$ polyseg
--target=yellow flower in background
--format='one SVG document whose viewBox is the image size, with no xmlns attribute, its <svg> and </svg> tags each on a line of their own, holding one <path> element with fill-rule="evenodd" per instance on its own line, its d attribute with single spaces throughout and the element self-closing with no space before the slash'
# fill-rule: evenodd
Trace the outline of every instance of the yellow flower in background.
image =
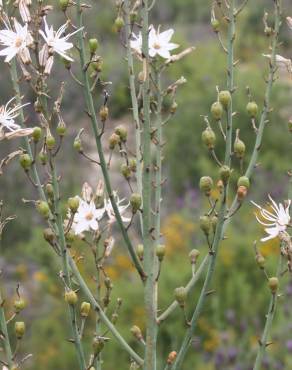
<svg viewBox="0 0 292 370">
<path fill-rule="evenodd" d="M 43 273 L 45 272 L 40 271 L 36 271 L 33 276 L 33 279 L 39 282 L 44 282 L 48 281 L 48 277 L 47 274 Z"/>
</svg>

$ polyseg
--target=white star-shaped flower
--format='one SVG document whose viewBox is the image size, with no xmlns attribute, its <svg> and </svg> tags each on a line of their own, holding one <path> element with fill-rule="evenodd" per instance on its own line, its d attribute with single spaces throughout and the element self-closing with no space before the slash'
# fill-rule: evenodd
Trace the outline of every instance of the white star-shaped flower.
<svg viewBox="0 0 292 370">
<path fill-rule="evenodd" d="M 15 97 L 14 97 L 8 101 L 5 105 L 0 106 L 0 128 L 4 128 L 11 132 L 21 129 L 20 125 L 15 123 L 15 119 L 19 114 L 21 109 L 25 106 L 29 105 L 31 103 L 27 103 L 22 105 L 17 105 L 10 107 L 11 103 L 17 98 Z"/>
<path fill-rule="evenodd" d="M 265 230 L 268 235 L 260 240 L 264 242 L 279 236 L 285 232 L 290 222 L 290 216 L 289 211 L 291 200 L 289 200 L 286 206 L 280 203 L 277 205 L 270 195 L 269 197 L 271 202 L 270 206 L 272 209 L 272 211 L 263 208 L 254 202 L 252 200 L 252 204 L 253 204 L 260 210 L 260 214 L 263 220 L 259 219 L 258 215 L 255 215 L 257 220 L 260 224 L 265 226 Z"/>
<path fill-rule="evenodd" d="M 132 219 L 124 216 L 123 216 L 125 212 L 129 206 L 129 203 L 124 205 L 120 204 L 125 200 L 124 198 L 120 200 L 117 194 L 117 192 L 114 192 L 114 198 L 117 205 L 117 207 L 121 216 L 122 221 L 126 223 L 130 221 Z M 116 220 L 115 214 L 111 203 L 110 199 L 106 199 L 105 202 L 105 210 L 109 219 L 109 223 L 111 224 L 115 222 Z"/>
<path fill-rule="evenodd" d="M 171 55 L 170 52 L 178 47 L 179 45 L 170 42 L 174 32 L 172 28 L 161 33 L 157 30 L 151 25 L 149 29 L 149 39 L 148 43 L 149 45 L 149 57 L 153 58 L 158 55 L 165 59 L 169 59 Z M 133 38 L 130 42 L 130 45 L 133 50 L 139 54 L 142 54 L 142 37 L 141 33 L 138 35 L 133 34 Z"/>
<path fill-rule="evenodd" d="M 99 227 L 98 222 L 103 216 L 105 209 L 103 208 L 97 209 L 93 200 L 87 202 L 79 197 L 79 206 L 77 211 L 74 216 L 72 228 L 76 235 L 83 233 L 85 231 L 91 231 L 89 230 L 97 231 Z"/>
<path fill-rule="evenodd" d="M 33 40 L 30 33 L 29 34 L 27 23 L 23 26 L 14 18 L 14 27 L 15 31 L 10 28 L 10 27 L 6 25 L 6 29 L 0 31 L 0 44 L 7 47 L 0 51 L 0 56 L 6 56 L 5 62 L 9 62 L 17 55 L 19 56 L 23 63 L 27 64 L 31 62 L 31 60 L 28 48 L 30 46 L 33 44 Z"/>
</svg>

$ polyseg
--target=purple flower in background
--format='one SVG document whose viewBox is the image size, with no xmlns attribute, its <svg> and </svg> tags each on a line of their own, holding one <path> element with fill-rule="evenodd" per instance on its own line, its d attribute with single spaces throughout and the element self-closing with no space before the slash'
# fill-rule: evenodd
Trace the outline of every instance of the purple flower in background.
<svg viewBox="0 0 292 370">
<path fill-rule="evenodd" d="M 288 340 L 286 343 L 286 347 L 290 353 L 291 351 L 292 353 L 292 340 Z"/>
</svg>

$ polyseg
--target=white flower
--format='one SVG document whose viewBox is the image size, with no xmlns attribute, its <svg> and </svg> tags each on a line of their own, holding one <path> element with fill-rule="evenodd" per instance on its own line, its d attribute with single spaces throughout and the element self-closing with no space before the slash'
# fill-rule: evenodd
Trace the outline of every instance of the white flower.
<svg viewBox="0 0 292 370">
<path fill-rule="evenodd" d="M 27 64 L 31 62 L 30 56 L 28 48 L 30 46 L 33 44 L 33 40 L 28 30 L 27 23 L 23 26 L 14 18 L 14 24 L 15 32 L 6 25 L 6 29 L 0 31 L 0 44 L 7 47 L 0 51 L 0 56 L 6 56 L 5 62 L 10 62 L 18 54 L 23 63 Z"/>
<path fill-rule="evenodd" d="M 158 55 L 165 59 L 169 59 L 171 55 L 169 51 L 176 49 L 179 45 L 170 42 L 174 32 L 174 30 L 170 29 L 161 33 L 157 30 L 151 25 L 149 28 L 149 56 L 153 58 Z M 133 35 L 134 39 L 130 41 L 130 47 L 139 54 L 143 53 L 142 52 L 142 37 L 141 33 L 138 35 Z"/>
<path fill-rule="evenodd" d="M 291 200 L 288 201 L 288 205 L 285 207 L 280 202 L 278 206 L 275 201 L 269 196 L 271 202 L 270 206 L 273 211 L 269 211 L 261 207 L 253 201 L 252 203 L 260 210 L 260 214 L 263 220 L 259 219 L 257 215 L 255 215 L 258 222 L 263 225 L 266 226 L 265 230 L 268 236 L 261 239 L 263 242 L 274 238 L 278 236 L 282 233 L 286 231 L 286 229 L 290 222 L 290 216 L 289 211 Z"/>
<path fill-rule="evenodd" d="M 39 32 L 45 41 L 50 50 L 49 49 L 50 53 L 57 53 L 65 59 L 69 61 L 74 61 L 66 52 L 73 47 L 72 43 L 67 40 L 82 29 L 79 29 L 75 31 L 64 36 L 64 33 L 68 26 L 68 23 L 66 23 L 60 27 L 57 31 L 54 31 L 53 26 L 49 27 L 46 20 L 46 17 L 44 17 L 45 33 L 43 30 L 39 30 Z"/>
<path fill-rule="evenodd" d="M 121 205 L 121 203 L 125 200 L 124 198 L 120 200 L 117 194 L 117 192 L 113 192 L 115 203 L 116 201 L 117 207 L 121 216 L 122 221 L 126 223 L 130 221 L 131 219 L 127 217 L 123 216 L 123 215 L 128 207 L 129 207 L 129 203 L 125 205 Z M 106 199 L 105 202 L 105 210 L 108 216 L 110 224 L 115 222 L 116 220 L 115 214 L 111 203 L 110 199 Z"/>
<path fill-rule="evenodd" d="M 288 59 L 282 56 L 277 54 L 275 57 L 275 61 L 278 67 L 282 67 L 286 68 L 289 73 L 292 73 L 292 63 L 291 59 Z M 270 60 L 271 60 L 271 55 L 269 54 L 264 54 L 262 55 Z"/>
<path fill-rule="evenodd" d="M 17 98 L 15 97 L 14 97 L 8 101 L 5 105 L 0 106 L 0 128 L 2 129 L 4 128 L 11 132 L 14 132 L 21 129 L 20 125 L 15 123 L 15 119 L 19 114 L 21 109 L 25 106 L 29 105 L 31 103 L 27 103 L 22 105 L 17 105 L 10 107 L 8 106 Z"/>
<path fill-rule="evenodd" d="M 289 28 L 292 29 L 292 18 L 290 17 L 286 17 L 286 21 Z"/>
<path fill-rule="evenodd" d="M 97 209 L 93 200 L 87 202 L 81 198 L 79 198 L 79 206 L 73 220 L 72 228 L 76 235 L 84 232 L 85 231 L 91 231 L 89 230 L 97 231 L 99 227 L 98 226 L 98 222 L 103 216 L 105 208 Z"/>
</svg>

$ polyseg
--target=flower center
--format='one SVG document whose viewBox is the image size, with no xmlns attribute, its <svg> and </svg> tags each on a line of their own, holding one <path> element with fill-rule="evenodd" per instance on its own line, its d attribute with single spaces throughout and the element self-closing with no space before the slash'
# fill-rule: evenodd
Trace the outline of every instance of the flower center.
<svg viewBox="0 0 292 370">
<path fill-rule="evenodd" d="M 155 42 L 153 46 L 154 48 L 154 49 L 158 50 L 159 48 L 160 50 L 161 46 L 160 44 L 156 42 L 156 44 Z"/>
<path fill-rule="evenodd" d="M 19 48 L 22 44 L 23 41 L 22 38 L 18 37 L 15 39 L 15 47 Z"/>
<path fill-rule="evenodd" d="M 94 217 L 92 212 L 90 212 L 85 215 L 85 219 L 88 221 L 91 221 L 93 218 Z"/>
</svg>

